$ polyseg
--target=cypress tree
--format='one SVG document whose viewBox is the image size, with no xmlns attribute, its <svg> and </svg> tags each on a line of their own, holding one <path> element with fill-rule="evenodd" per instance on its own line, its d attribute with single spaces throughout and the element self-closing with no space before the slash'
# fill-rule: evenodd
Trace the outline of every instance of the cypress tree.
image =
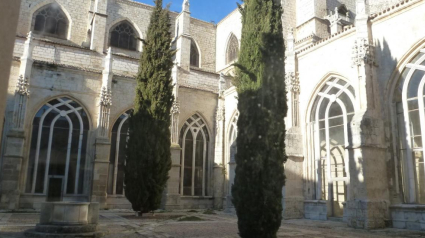
<svg viewBox="0 0 425 238">
<path fill-rule="evenodd" d="M 168 179 L 168 172 L 171 168 L 170 135 L 171 116 L 170 111 L 173 101 L 171 74 L 173 63 L 172 59 L 174 52 L 170 47 L 171 41 L 170 22 L 167 10 L 162 8 L 162 0 L 155 0 L 156 6 L 152 13 L 146 37 L 141 55 L 136 91 L 134 111 L 129 119 L 129 139 L 127 147 L 127 153 L 125 171 L 125 195 L 132 205 L 133 210 L 140 214 L 155 210 L 160 207 L 162 195 Z"/>
<path fill-rule="evenodd" d="M 281 20 L 282 10 L 280 0 L 244 0 L 243 7 L 239 6 L 242 14 L 242 29 L 241 48 L 236 70 L 236 74 L 234 83 L 237 88 L 239 102 L 238 107 L 239 112 L 236 162 L 237 164 L 235 181 L 232 188 L 233 200 L 238 218 L 239 235 L 243 238 L 275 238 L 281 224 L 282 214 L 282 188 L 285 182 L 284 169 L 283 165 L 286 160 L 284 139 L 285 135 L 285 128 L 284 119 L 287 111 L 284 78 L 284 45 Z"/>
</svg>

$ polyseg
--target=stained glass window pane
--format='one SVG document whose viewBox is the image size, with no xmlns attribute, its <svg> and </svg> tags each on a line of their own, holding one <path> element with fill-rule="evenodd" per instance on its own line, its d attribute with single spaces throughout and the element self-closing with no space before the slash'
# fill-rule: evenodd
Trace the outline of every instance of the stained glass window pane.
<svg viewBox="0 0 425 238">
<path fill-rule="evenodd" d="M 413 73 L 413 74 L 408 87 L 407 98 L 414 98 L 418 96 L 418 91 L 419 85 L 421 81 L 425 74 L 425 71 L 417 70 Z"/>
<path fill-rule="evenodd" d="M 194 144 L 192 132 L 191 133 L 190 129 L 186 135 L 185 141 L 184 156 L 184 169 L 183 188 L 183 195 L 192 195 L 192 182 L 193 156 Z"/>
<path fill-rule="evenodd" d="M 202 196 L 203 179 L 204 171 L 203 167 L 204 153 L 204 139 L 202 135 L 202 132 L 199 132 L 196 139 L 196 143 L 195 162 L 195 176 L 194 180 L 195 192 L 194 196 Z"/>
<path fill-rule="evenodd" d="M 329 110 L 329 118 L 343 115 L 343 112 L 341 107 L 338 103 L 334 102 L 331 106 Z"/>
<path fill-rule="evenodd" d="M 199 54 L 198 49 L 194 41 L 192 39 L 191 43 L 190 56 L 190 65 L 196 67 L 200 67 L 199 62 Z"/>
</svg>

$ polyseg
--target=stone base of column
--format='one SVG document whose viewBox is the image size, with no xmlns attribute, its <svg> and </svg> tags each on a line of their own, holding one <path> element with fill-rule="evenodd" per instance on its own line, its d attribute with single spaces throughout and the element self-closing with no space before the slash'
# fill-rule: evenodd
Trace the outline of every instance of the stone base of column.
<svg viewBox="0 0 425 238">
<path fill-rule="evenodd" d="M 109 161 L 110 147 L 111 145 L 108 138 L 96 138 L 96 155 L 93 167 L 93 178 L 92 189 L 91 202 L 95 202 L 99 203 L 99 207 L 102 209 L 106 208 L 107 190 L 107 185 L 109 169 Z"/>
<path fill-rule="evenodd" d="M 180 184 L 180 174 L 181 164 L 180 166 L 181 149 L 178 144 L 171 144 L 171 154 L 172 166 L 169 172 L 169 178 L 167 182 L 166 191 L 164 191 L 162 206 L 163 209 L 168 210 L 177 210 L 181 209 L 181 196 L 179 192 Z"/>
<path fill-rule="evenodd" d="M 22 157 L 25 139 L 24 135 L 24 131 L 20 130 L 11 130 L 8 134 L 5 143 L 5 153 L 3 159 L 3 164 L 1 174 L 1 188 L 0 209 L 4 209 L 13 210 L 19 208 L 20 193 L 21 193 L 19 184 L 20 178 L 22 171 L 22 163 L 23 157 Z"/>
<path fill-rule="evenodd" d="M 225 212 L 229 213 L 236 214 L 236 210 L 232 201 L 233 197 L 231 196 L 226 196 L 226 205 Z"/>
<path fill-rule="evenodd" d="M 214 176 L 214 195 L 213 193 L 214 201 L 214 209 L 223 209 L 224 183 L 224 167 L 221 165 L 216 165 L 215 164 L 213 172 L 214 172 L 213 178 Z"/>
<path fill-rule="evenodd" d="M 348 201 L 345 203 L 343 220 L 351 227 L 356 228 L 367 229 L 371 229 L 382 228 L 386 227 L 386 223 L 389 219 L 389 205 L 387 201 L 369 201 L 355 200 L 353 201 Z"/>
<path fill-rule="evenodd" d="M 304 218 L 304 197 L 284 197 L 283 200 L 284 209 L 283 210 L 283 219 L 300 219 Z"/>
</svg>

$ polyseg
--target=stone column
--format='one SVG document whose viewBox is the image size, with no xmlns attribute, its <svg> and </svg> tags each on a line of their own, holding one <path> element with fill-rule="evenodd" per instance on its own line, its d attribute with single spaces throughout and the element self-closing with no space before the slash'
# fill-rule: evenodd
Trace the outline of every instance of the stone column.
<svg viewBox="0 0 425 238">
<path fill-rule="evenodd" d="M 223 209 L 223 201 L 225 194 L 224 190 L 225 184 L 225 169 L 226 169 L 224 156 L 225 136 L 225 96 L 224 98 L 225 84 L 226 82 L 222 73 L 221 75 L 218 84 L 219 91 L 217 112 L 216 117 L 215 147 L 215 155 L 213 169 L 213 177 L 214 185 L 213 183 L 214 192 L 213 190 L 214 204 L 214 209 Z"/>
<path fill-rule="evenodd" d="M 99 111 L 95 149 L 96 154 L 93 167 L 93 175 L 91 201 L 99 203 L 101 208 L 106 207 L 108 173 L 110 154 L 110 147 L 111 145 L 109 136 L 110 110 L 112 104 L 111 87 L 113 75 L 112 68 L 113 57 L 111 48 L 110 47 L 104 61 L 105 66 L 102 75 L 102 87 L 99 100 Z"/>
<path fill-rule="evenodd" d="M 6 136 L 5 146 L 5 150 L 3 158 L 2 175 L 2 179 L 0 208 L 13 209 L 19 208 L 20 186 L 19 182 L 22 170 L 22 166 L 24 154 L 24 148 L 26 140 L 25 135 L 26 110 L 29 94 L 30 93 L 28 89 L 29 86 L 33 62 L 32 56 L 34 45 L 32 35 L 32 33 L 30 32 L 24 45 L 24 51 L 22 56 L 17 85 L 15 92 L 15 97 L 12 128 L 11 129 Z"/>
<path fill-rule="evenodd" d="M 283 219 L 298 219 L 304 217 L 303 177 L 303 164 L 304 160 L 302 142 L 302 136 L 300 126 L 299 105 L 300 83 L 297 71 L 297 62 L 295 50 L 295 42 L 292 28 L 288 31 L 287 44 L 287 56 L 285 68 L 286 72 L 285 81 L 288 102 L 288 113 L 286 119 L 286 125 L 287 129 L 285 145 L 288 159 L 285 165 L 286 184 L 283 189 Z"/>
<path fill-rule="evenodd" d="M 358 84 L 356 90 L 357 96 L 357 100 L 360 110 L 357 111 L 351 123 L 352 137 L 352 146 L 349 150 L 349 170 L 350 181 L 348 185 L 348 197 L 344 211 L 344 220 L 352 227 L 368 229 L 385 227 L 385 220 L 389 218 L 389 194 L 386 167 L 386 149 L 384 141 L 384 127 L 380 107 L 378 95 L 379 95 L 377 78 L 375 75 L 374 48 L 372 38 L 369 27 L 369 12 L 365 0 L 357 0 L 357 15 L 356 22 L 357 36 L 353 48 L 353 66 L 357 72 L 357 79 Z"/>
<path fill-rule="evenodd" d="M 179 189 L 180 187 L 181 153 L 181 149 L 179 143 L 179 132 L 180 128 L 179 123 L 180 108 L 180 104 L 178 94 L 179 90 L 178 77 L 179 69 L 176 63 L 172 70 L 173 89 L 174 101 L 171 110 L 171 125 L 170 129 L 171 133 L 171 156 L 172 164 L 171 168 L 169 172 L 169 178 L 167 182 L 167 186 L 164 192 L 163 203 L 163 209 L 168 210 L 175 210 L 180 209 L 180 199 L 181 197 Z"/>
<path fill-rule="evenodd" d="M 104 51 L 105 42 L 106 26 L 107 10 L 108 0 L 95 0 L 94 10 L 93 15 L 91 19 L 91 28 L 90 30 L 91 32 L 90 49 L 93 50 L 103 53 Z"/>
</svg>

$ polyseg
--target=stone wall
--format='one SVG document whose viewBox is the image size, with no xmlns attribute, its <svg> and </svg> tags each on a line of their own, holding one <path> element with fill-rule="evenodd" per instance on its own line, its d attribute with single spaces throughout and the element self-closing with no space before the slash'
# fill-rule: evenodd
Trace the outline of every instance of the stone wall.
<svg viewBox="0 0 425 238">
<path fill-rule="evenodd" d="M 238 9 L 235 10 L 218 23 L 216 36 L 217 38 L 215 47 L 216 49 L 216 72 L 220 72 L 224 70 L 230 66 L 226 64 L 226 54 L 227 50 L 228 42 L 230 38 L 231 34 L 234 34 L 240 42 L 242 28 L 241 15 Z"/>
<path fill-rule="evenodd" d="M 215 60 L 216 50 L 215 46 L 216 44 L 216 27 L 212 23 L 208 23 L 197 19 L 191 19 L 190 34 L 197 44 L 200 49 L 200 66 L 203 70 L 208 71 L 215 72 L 215 66 L 216 58 Z"/>
</svg>

